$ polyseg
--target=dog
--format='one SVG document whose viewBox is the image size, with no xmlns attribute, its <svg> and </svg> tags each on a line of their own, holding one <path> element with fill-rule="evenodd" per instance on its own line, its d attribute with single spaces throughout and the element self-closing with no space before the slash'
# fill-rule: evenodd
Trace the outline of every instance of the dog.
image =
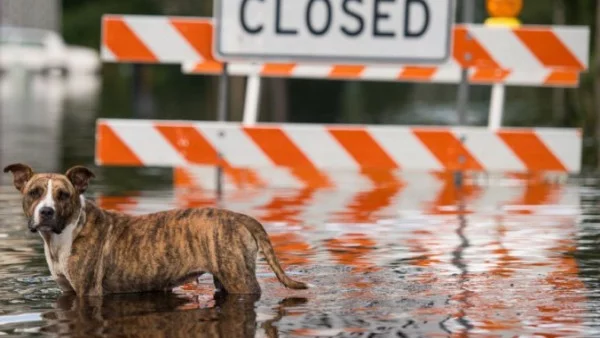
<svg viewBox="0 0 600 338">
<path fill-rule="evenodd" d="M 216 290 L 228 294 L 261 294 L 261 289 L 254 273 L 257 254 L 260 249 L 280 282 L 286 287 L 292 289 L 307 289 L 309 284 L 293 280 L 286 275 L 279 263 L 265 229 L 257 220 L 249 216 L 228 210 L 215 208 L 177 209 L 136 216 L 102 209 L 83 196 L 95 174 L 84 166 L 73 166 L 63 174 L 49 173 L 35 173 L 29 165 L 16 163 L 3 168 L 5 173 L 12 172 L 14 186 L 22 195 L 22 206 L 30 232 L 38 232 L 43 239 L 45 256 L 51 275 L 63 292 L 89 296 L 156 291 L 168 291 L 178 286 L 195 280 L 204 273 L 211 273 Z"/>
</svg>

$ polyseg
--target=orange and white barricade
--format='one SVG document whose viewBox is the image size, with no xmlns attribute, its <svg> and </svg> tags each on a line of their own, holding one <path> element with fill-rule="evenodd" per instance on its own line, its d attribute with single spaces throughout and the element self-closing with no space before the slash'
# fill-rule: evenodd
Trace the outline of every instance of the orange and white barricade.
<svg viewBox="0 0 600 338">
<path fill-rule="evenodd" d="M 234 183 L 250 186 L 260 186 L 280 184 L 285 187 L 336 187 L 336 178 L 343 179 L 343 174 L 327 175 L 328 170 L 338 173 L 352 172 L 372 173 L 372 180 L 377 181 L 380 174 L 394 171 L 417 172 L 445 172 L 459 170 L 463 171 L 497 173 L 529 173 L 533 172 L 576 173 L 580 171 L 581 153 L 572 150 L 581 148 L 581 131 L 573 129 L 503 129 L 495 131 L 474 127 L 456 127 L 349 126 L 331 125 L 268 124 L 248 126 L 233 122 L 206 122 L 100 119 L 97 123 L 96 150 L 96 164 L 103 165 L 173 167 L 191 168 L 197 166 L 223 166 L 226 176 Z M 193 180 L 194 175 L 185 175 L 192 170 L 178 169 L 179 180 Z M 206 177 L 207 183 L 213 180 L 213 175 L 198 175 Z M 389 177 L 382 177 L 384 181 L 394 181 Z M 218 160 L 218 151 L 223 155 L 222 160 Z M 460 137 L 467 137 L 462 143 Z"/>
<path fill-rule="evenodd" d="M 193 167 L 223 165 L 226 175 L 235 185 L 260 186 L 282 181 L 284 185 L 335 186 L 335 175 L 326 175 L 327 170 L 363 172 L 370 170 L 430 171 L 529 172 L 578 173 L 580 169 L 582 142 L 580 129 L 512 128 L 439 127 L 435 128 L 363 126 L 359 127 L 318 125 L 266 124 L 255 125 L 260 84 L 259 78 L 265 76 L 388 81 L 413 81 L 429 83 L 460 83 L 462 69 L 468 69 L 470 83 L 490 85 L 500 83 L 505 85 L 574 87 L 579 85 L 579 76 L 589 68 L 589 28 L 574 26 L 524 26 L 513 28 L 470 24 L 454 26 L 452 56 L 447 63 L 440 65 L 370 65 L 299 63 L 290 64 L 235 62 L 227 64 L 229 74 L 248 76 L 249 84 L 247 91 L 243 124 L 237 123 L 102 120 L 98 120 L 96 161 L 101 165 L 176 166 L 176 180 L 192 182 L 203 169 Z M 179 64 L 186 74 L 220 74 L 224 65 L 213 56 L 213 23 L 212 18 L 126 15 L 105 15 L 102 20 L 102 57 L 105 62 Z M 223 161 L 217 162 L 217 150 L 224 155 Z M 220 130 L 227 135 L 222 138 L 218 137 Z"/>
</svg>

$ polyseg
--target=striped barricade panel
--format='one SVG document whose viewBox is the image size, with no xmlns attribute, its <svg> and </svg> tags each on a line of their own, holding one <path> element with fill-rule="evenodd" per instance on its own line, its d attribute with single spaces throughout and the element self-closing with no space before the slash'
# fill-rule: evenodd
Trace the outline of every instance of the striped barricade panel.
<svg viewBox="0 0 600 338">
<path fill-rule="evenodd" d="M 366 126 L 282 124 L 261 124 L 253 126 L 244 126 L 239 123 L 102 119 L 97 122 L 96 162 L 101 165 L 180 167 L 218 164 L 217 151 L 223 154 L 222 166 L 235 175 L 259 182 L 261 178 L 246 169 L 271 169 L 288 171 L 296 179 L 310 186 L 327 186 L 333 184 L 326 171 L 448 171 L 459 170 L 481 172 L 512 172 L 516 173 L 541 172 L 576 173 L 580 170 L 582 140 L 579 129 L 503 129 L 496 131 L 475 127 L 454 128 L 438 127 Z"/>
<path fill-rule="evenodd" d="M 300 77 L 330 79 L 356 79 L 390 81 L 414 81 L 448 83 L 457 83 L 460 79 L 460 68 L 471 68 L 471 82 L 484 84 L 503 83 L 514 85 L 551 86 L 576 86 L 579 81 L 579 73 L 587 70 L 589 61 L 589 28 L 574 26 L 523 26 L 519 28 L 488 27 L 483 25 L 456 25 L 453 32 L 453 56 L 448 63 L 440 66 L 378 65 L 280 64 L 264 64 L 256 66 L 242 62 L 231 63 L 231 71 L 237 75 L 248 75 L 258 73 L 264 76 Z M 195 74 L 215 74 L 221 72 L 222 64 L 214 58 L 212 51 L 213 39 L 212 18 L 127 15 L 105 15 L 102 21 L 102 58 L 106 62 L 181 63 L 184 73 Z"/>
<path fill-rule="evenodd" d="M 228 65 L 228 73 L 235 76 L 259 75 L 263 77 L 295 78 L 341 80 L 363 80 L 391 82 L 450 83 L 460 83 L 462 70 L 459 64 L 454 61 L 441 66 L 407 66 L 355 65 L 291 64 L 258 64 L 239 62 L 235 62 Z M 496 83 L 516 86 L 575 87 L 579 85 L 580 72 L 576 70 L 543 68 L 536 70 L 513 70 L 497 68 L 470 68 L 469 73 L 469 81 L 473 84 L 487 85 Z M 222 73 L 222 65 L 218 63 L 183 62 L 181 71 L 186 74 L 215 75 Z"/>
<path fill-rule="evenodd" d="M 213 27 L 211 19 L 203 18 L 131 15 L 104 15 L 102 19 L 101 59 L 106 62 L 119 62 L 173 64 L 179 64 L 184 61 L 207 63 L 215 62 L 212 53 L 212 43 Z"/>
</svg>

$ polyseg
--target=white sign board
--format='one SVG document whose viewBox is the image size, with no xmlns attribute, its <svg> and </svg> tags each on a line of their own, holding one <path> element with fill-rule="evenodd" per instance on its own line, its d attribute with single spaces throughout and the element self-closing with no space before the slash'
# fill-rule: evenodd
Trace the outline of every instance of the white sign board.
<svg viewBox="0 0 600 338">
<path fill-rule="evenodd" d="M 286 62 L 308 61 L 346 63 L 379 63 L 394 64 L 420 63 L 437 64 L 445 62 L 451 54 L 451 42 L 455 8 L 453 0 L 215 0 L 215 39 L 214 52 L 220 60 L 246 60 Z"/>
</svg>

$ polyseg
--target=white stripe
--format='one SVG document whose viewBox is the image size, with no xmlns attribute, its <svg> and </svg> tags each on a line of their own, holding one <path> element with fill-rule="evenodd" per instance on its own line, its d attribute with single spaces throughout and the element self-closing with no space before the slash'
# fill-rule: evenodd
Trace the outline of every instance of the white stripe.
<svg viewBox="0 0 600 338">
<path fill-rule="evenodd" d="M 239 191 L 239 197 L 237 191 L 225 196 L 224 203 L 224 207 L 237 212 L 244 213 L 256 217 L 262 214 L 262 210 L 257 210 L 259 207 L 263 206 L 272 201 L 274 195 L 277 190 L 271 189 L 260 189 L 262 190 L 244 191 Z"/>
<path fill-rule="evenodd" d="M 258 170 L 260 174 L 263 181 L 271 188 L 284 188 L 297 189 L 304 188 L 305 184 L 293 175 L 289 168 L 281 167 L 271 167 Z"/>
<path fill-rule="evenodd" d="M 155 130 L 152 121 L 134 121 L 138 123 L 110 122 L 104 121 L 142 162 L 146 166 L 164 166 L 183 165 L 187 163 L 172 146 Z"/>
<path fill-rule="evenodd" d="M 292 73 L 292 77 L 297 77 L 318 78 L 327 78 L 331 69 L 331 65 L 311 65 L 305 64 L 303 65 L 298 65 L 294 68 Z"/>
<path fill-rule="evenodd" d="M 410 128 L 378 127 L 369 126 L 367 129 L 370 134 L 385 151 L 403 170 L 419 170 L 423 169 L 430 170 L 434 170 L 443 169 L 442 165 L 414 134 Z"/>
<path fill-rule="evenodd" d="M 194 70 L 197 64 L 199 64 L 199 62 L 192 61 L 188 61 L 186 62 L 182 62 L 181 69 L 183 74 L 193 74 L 195 73 Z"/>
<path fill-rule="evenodd" d="M 402 67 L 384 67 L 372 65 L 367 65 L 361 74 L 360 78 L 364 79 L 383 80 L 397 80 L 399 75 L 402 71 Z"/>
<path fill-rule="evenodd" d="M 330 172 L 328 176 L 335 186 L 335 190 L 342 191 L 348 191 L 349 193 L 355 191 L 363 191 L 372 189 L 374 186 L 371 180 L 361 173 L 356 169 L 340 168 L 344 170 L 337 170 L 333 172 Z M 356 168 L 354 163 L 354 166 L 351 168 Z"/>
<path fill-rule="evenodd" d="M 401 194 L 395 203 L 399 216 L 405 212 L 410 211 L 414 211 L 421 212 L 426 207 L 426 203 L 433 201 L 444 186 L 443 182 L 431 174 L 424 172 L 413 172 L 403 172 L 402 179 L 406 184 Z"/>
<path fill-rule="evenodd" d="M 101 47 L 101 60 L 107 62 L 115 61 L 117 60 L 115 56 L 112 52 L 107 46 L 103 45 Z"/>
<path fill-rule="evenodd" d="M 544 68 L 542 64 L 537 59 L 533 53 L 520 41 L 510 28 L 492 27 L 476 27 L 469 30 L 475 38 L 500 66 L 506 69 L 526 69 L 532 71 L 537 71 Z"/>
<path fill-rule="evenodd" d="M 537 71 L 521 71 L 523 70 L 512 71 L 511 74 L 506 77 L 504 82 L 507 84 L 532 85 L 532 86 L 544 84 L 545 81 L 552 71 L 549 69 L 541 69 Z"/>
<path fill-rule="evenodd" d="M 237 125 L 215 124 L 207 124 L 203 122 L 195 124 L 196 129 L 208 140 L 215 149 L 219 149 L 228 163 L 234 167 L 270 167 L 275 165 L 242 129 L 242 127 Z M 220 130 L 225 132 L 223 139 L 219 135 Z"/>
<path fill-rule="evenodd" d="M 561 41 L 580 62 L 587 69 L 589 66 L 589 50 L 590 32 L 589 28 L 572 27 L 562 26 L 552 26 L 553 31 Z"/>
<path fill-rule="evenodd" d="M 359 169 L 359 167 L 354 160 L 332 136 L 323 125 L 311 127 L 287 125 L 282 127 L 286 134 L 291 140 L 309 159 L 313 163 L 320 169 L 336 169 L 340 168 Z"/>
<path fill-rule="evenodd" d="M 175 197 L 172 193 L 166 193 L 166 195 L 163 191 L 160 195 L 144 195 L 133 198 L 138 202 L 132 207 L 127 209 L 127 213 L 133 215 L 144 215 L 150 213 L 162 211 L 171 209 L 175 208 L 179 206 Z"/>
<path fill-rule="evenodd" d="M 131 29 L 144 43 L 162 63 L 179 63 L 183 61 L 194 61 L 199 62 L 204 59 L 175 28 L 169 21 L 168 17 L 131 17 L 127 16 L 123 19 Z"/>
<path fill-rule="evenodd" d="M 242 63 L 231 63 L 228 67 L 228 72 L 232 75 L 248 75 L 259 74 L 261 70 L 263 65 L 262 64 Z"/>
<path fill-rule="evenodd" d="M 581 154 L 582 142 L 581 138 L 576 131 L 572 130 L 557 131 L 540 129 L 536 129 L 536 134 L 548 148 L 562 163 L 570 172 L 579 172 L 581 165 Z"/>
<path fill-rule="evenodd" d="M 195 187 L 199 187 L 203 189 L 213 189 L 215 185 L 216 177 L 216 167 L 214 166 L 191 165 L 179 169 L 186 171 L 185 172 L 191 178 L 195 185 Z"/>
<path fill-rule="evenodd" d="M 41 219 L 40 211 L 42 208 L 47 207 L 52 208 L 50 209 L 55 210 L 55 205 L 54 200 L 52 196 L 52 179 L 48 179 L 47 187 L 46 190 L 44 198 L 38 204 L 35 208 L 34 211 L 34 225 L 36 225 L 40 223 L 40 217 Z"/>
<path fill-rule="evenodd" d="M 456 83 L 460 81 L 461 72 L 461 68 L 459 64 L 452 58 L 449 62 L 439 67 L 436 72 L 432 78 L 432 82 L 439 83 Z"/>
<path fill-rule="evenodd" d="M 523 193 L 525 189 L 523 184 L 518 187 L 496 185 L 482 188 L 481 196 L 470 203 L 469 202 L 468 208 L 470 211 L 474 211 L 479 213 L 483 212 L 502 213 L 503 207 L 508 203 L 516 201 Z"/>
<path fill-rule="evenodd" d="M 467 129 L 463 128 L 452 128 L 455 135 L 459 140 L 463 131 L 466 138 L 465 143 L 465 147 L 483 166 L 486 170 L 497 171 L 520 171 L 526 169 L 525 165 L 519 159 L 494 132 L 486 130 L 479 130 L 471 128 Z"/>
</svg>

